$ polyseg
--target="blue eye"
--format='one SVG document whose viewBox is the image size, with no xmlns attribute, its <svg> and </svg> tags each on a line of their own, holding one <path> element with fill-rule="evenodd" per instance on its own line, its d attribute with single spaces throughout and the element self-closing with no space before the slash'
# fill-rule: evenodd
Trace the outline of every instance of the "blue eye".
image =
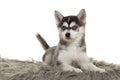
<svg viewBox="0 0 120 80">
<path fill-rule="evenodd" d="M 77 30 L 78 26 L 77 27 L 76 25 L 72 27 L 73 30 Z"/>
<path fill-rule="evenodd" d="M 64 31 L 66 28 L 67 27 L 63 26 L 60 28 Z"/>
</svg>

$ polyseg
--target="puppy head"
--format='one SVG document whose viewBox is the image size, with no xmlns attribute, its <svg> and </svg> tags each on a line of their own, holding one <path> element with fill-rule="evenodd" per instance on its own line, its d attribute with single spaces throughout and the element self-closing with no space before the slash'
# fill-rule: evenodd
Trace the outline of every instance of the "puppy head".
<svg viewBox="0 0 120 80">
<path fill-rule="evenodd" d="M 84 35 L 85 31 L 86 16 L 86 13 L 84 9 L 82 9 L 78 14 L 77 16 L 63 16 L 60 12 L 56 11 L 55 10 L 55 15 L 56 23 L 58 28 L 60 39 L 61 39 L 68 42 L 71 41 L 73 41 L 80 38 L 80 37 Z"/>
</svg>

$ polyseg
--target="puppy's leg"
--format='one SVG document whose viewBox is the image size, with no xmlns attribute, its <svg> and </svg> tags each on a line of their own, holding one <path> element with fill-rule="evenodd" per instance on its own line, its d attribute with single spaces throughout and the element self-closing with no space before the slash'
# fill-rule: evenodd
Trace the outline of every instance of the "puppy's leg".
<svg viewBox="0 0 120 80">
<path fill-rule="evenodd" d="M 69 71 L 82 72 L 82 70 L 77 68 L 73 67 L 71 64 L 73 60 L 72 61 L 71 57 L 69 57 L 65 52 L 63 55 L 63 51 L 62 53 L 59 53 L 58 60 L 60 63 L 61 61 L 61 65 L 60 65 L 63 71 Z"/>
<path fill-rule="evenodd" d="M 82 69 L 92 71 L 105 72 L 105 69 L 100 68 L 91 63 L 84 63 L 80 64 Z"/>
<path fill-rule="evenodd" d="M 62 63 L 62 70 L 65 71 L 74 71 L 78 73 L 83 71 L 82 70 L 74 67 L 68 64 L 64 63 Z"/>
</svg>

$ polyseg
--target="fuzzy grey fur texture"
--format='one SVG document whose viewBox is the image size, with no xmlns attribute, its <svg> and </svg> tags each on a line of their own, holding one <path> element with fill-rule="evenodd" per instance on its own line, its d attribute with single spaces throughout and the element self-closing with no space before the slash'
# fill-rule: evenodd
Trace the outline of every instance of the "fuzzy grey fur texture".
<svg viewBox="0 0 120 80">
<path fill-rule="evenodd" d="M 107 72 L 105 73 L 93 72 L 83 71 L 83 73 L 68 72 L 64 72 L 60 70 L 60 69 L 56 67 L 52 67 L 48 66 L 41 62 L 33 61 L 35 60 L 31 61 L 22 61 L 6 59 L 0 59 L 0 80 L 120 80 L 120 65 L 118 65 L 106 63 L 102 61 L 100 61 L 92 60 L 93 64 L 95 64 L 95 65 L 104 69 L 106 69 Z"/>
</svg>

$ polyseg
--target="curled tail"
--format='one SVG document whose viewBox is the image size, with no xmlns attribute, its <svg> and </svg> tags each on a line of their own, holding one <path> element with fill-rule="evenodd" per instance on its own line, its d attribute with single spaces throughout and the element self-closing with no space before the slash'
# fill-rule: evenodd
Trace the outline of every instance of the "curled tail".
<svg viewBox="0 0 120 80">
<path fill-rule="evenodd" d="M 39 33 L 37 33 L 36 36 L 38 40 L 41 44 L 45 51 L 46 50 L 50 47 L 49 46 L 45 40 L 43 39 Z"/>
</svg>

